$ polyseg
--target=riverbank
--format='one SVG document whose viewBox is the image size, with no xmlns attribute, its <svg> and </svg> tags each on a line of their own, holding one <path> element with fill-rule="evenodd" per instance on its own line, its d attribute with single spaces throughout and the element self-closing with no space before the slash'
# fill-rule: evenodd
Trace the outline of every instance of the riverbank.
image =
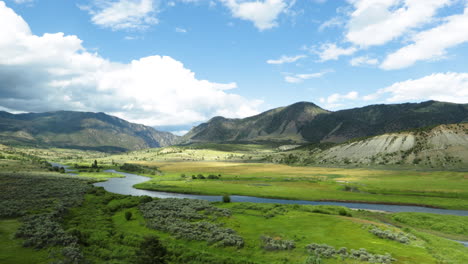
<svg viewBox="0 0 468 264">
<path fill-rule="evenodd" d="M 267 198 L 315 201 L 321 200 L 334 201 L 358 201 L 368 203 L 402 204 L 461 210 L 468 210 L 468 185 L 467 174 L 462 172 L 436 172 L 394 171 L 359 169 L 322 168 L 318 167 L 295 167 L 284 165 L 259 163 L 195 162 L 138 162 L 146 166 L 156 166 L 163 172 L 163 176 L 151 176 L 152 180 L 138 184 L 135 188 L 150 190 L 191 194 L 214 195 L 224 194 L 250 196 L 259 196 Z M 210 180 L 209 175 L 214 175 Z"/>
<path fill-rule="evenodd" d="M 311 205 L 329 205 L 342 206 L 354 209 L 371 210 L 394 212 L 418 212 L 453 215 L 468 216 L 468 211 L 460 210 L 452 210 L 418 206 L 400 205 L 392 205 L 380 203 L 346 202 L 320 201 L 293 200 L 265 198 L 260 197 L 248 196 L 231 195 L 231 202 L 267 203 Z M 144 176 L 116 171 L 114 170 L 110 170 L 105 172 L 116 173 L 125 176 L 125 178 L 112 178 L 105 182 L 101 182 L 94 184 L 95 186 L 104 187 L 107 191 L 127 195 L 145 195 L 160 198 L 180 198 L 199 199 L 211 201 L 222 201 L 222 196 L 210 195 L 202 195 L 155 191 L 138 189 L 133 187 L 135 185 L 142 182 L 146 182 L 149 178 Z"/>
</svg>

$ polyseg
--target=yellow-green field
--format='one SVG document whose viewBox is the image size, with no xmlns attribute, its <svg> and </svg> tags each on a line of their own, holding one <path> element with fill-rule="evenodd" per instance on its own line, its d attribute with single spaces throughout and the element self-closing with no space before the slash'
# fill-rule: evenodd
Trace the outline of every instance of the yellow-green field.
<svg viewBox="0 0 468 264">
<path fill-rule="evenodd" d="M 158 166 L 164 175 L 160 176 L 153 176 L 152 180 L 135 186 L 144 189 L 187 193 L 208 194 L 214 195 L 225 194 L 246 195 L 276 198 L 310 200 L 343 200 L 372 202 L 416 204 L 447 208 L 468 209 L 468 172 L 451 172 L 445 171 L 437 172 L 356 169 L 309 167 L 299 167 L 275 164 L 255 163 L 211 162 L 138 162 L 138 164 L 149 166 Z M 192 175 L 199 174 L 206 176 L 210 174 L 221 175 L 220 179 L 208 180 L 192 179 Z M 183 173 L 186 177 L 182 178 Z"/>
</svg>

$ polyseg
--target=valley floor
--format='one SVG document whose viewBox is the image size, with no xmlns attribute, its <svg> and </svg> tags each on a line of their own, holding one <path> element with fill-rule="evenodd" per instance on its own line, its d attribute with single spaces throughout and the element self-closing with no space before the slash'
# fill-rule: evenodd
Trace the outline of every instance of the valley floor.
<svg viewBox="0 0 468 264">
<path fill-rule="evenodd" d="M 28 150 L 28 154 L 10 150 L 4 152 L 0 164 L 0 240 L 4 249 L 0 251 L 0 263 L 29 263 L 32 258 L 38 263 L 48 263 L 53 260 L 68 263 L 147 263 L 141 257 L 150 240 L 166 263 L 434 263 L 465 263 L 468 259 L 468 248 L 453 240 L 468 241 L 468 217 L 419 213 L 384 213 L 355 210 L 334 206 L 322 206 L 208 202 L 195 200 L 159 199 L 112 194 L 90 184 L 120 175 L 103 171 L 107 169 L 126 169 L 150 177 L 150 181 L 138 185 L 139 188 L 177 192 L 229 195 L 233 194 L 308 200 L 345 200 L 390 203 L 418 204 L 455 209 L 468 209 L 468 177 L 467 172 L 325 168 L 290 166 L 277 164 L 216 161 L 156 161 L 124 159 L 125 155 L 111 156 L 94 153 L 87 154 L 55 150 L 57 162 L 81 168 L 75 175 L 54 172 L 37 153 L 44 150 Z M 97 168 L 91 166 L 96 159 Z"/>
<path fill-rule="evenodd" d="M 253 163 L 213 162 L 138 162 L 145 166 L 157 166 L 164 174 L 152 177 L 152 180 L 135 186 L 137 188 L 152 190 L 197 194 L 220 195 L 224 194 L 300 200 L 358 201 L 374 203 L 403 204 L 419 205 L 453 209 L 468 209 L 468 174 L 464 172 L 434 171 L 429 172 L 363 169 L 350 169 L 290 166 L 277 164 Z M 209 175 L 221 176 L 209 180 Z"/>
</svg>

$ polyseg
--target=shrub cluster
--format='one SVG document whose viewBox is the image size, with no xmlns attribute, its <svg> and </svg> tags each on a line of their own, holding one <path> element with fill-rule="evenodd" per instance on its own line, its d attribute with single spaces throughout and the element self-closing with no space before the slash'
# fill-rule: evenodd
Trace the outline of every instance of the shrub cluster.
<svg viewBox="0 0 468 264">
<path fill-rule="evenodd" d="M 132 214 L 130 221 L 137 222 L 135 215 L 134 207 L 151 199 L 151 197 L 126 196 L 107 192 L 102 187 L 94 188 L 84 203 L 81 206 L 71 209 L 62 223 L 67 232 L 78 238 L 79 243 L 88 264 L 95 263 L 131 263 L 133 264 L 140 263 L 140 257 L 145 258 L 139 253 L 147 246 L 156 245 L 151 243 L 144 245 L 145 239 L 142 233 L 124 232 L 119 225 L 115 225 L 115 221 L 125 221 L 126 212 L 131 212 Z M 150 240 L 157 244 L 156 238 Z M 151 253 L 157 255 L 159 251 Z M 119 219 L 114 218 L 119 214 Z"/>
<path fill-rule="evenodd" d="M 81 263 L 83 259 L 78 243 L 79 239 L 72 234 L 65 231 L 62 226 L 63 217 L 71 207 L 77 206 L 82 203 L 84 195 L 91 187 L 86 181 L 71 178 L 61 177 L 59 181 L 57 177 L 46 177 L 38 175 L 23 175 L 19 174 L 15 175 L 1 174 L 0 179 L 1 186 L 0 197 L 1 201 L 0 206 L 0 216 L 24 216 L 22 219 L 23 223 L 15 233 L 15 237 L 24 239 L 23 246 L 28 247 L 33 247 L 38 249 L 52 246 L 62 247 L 62 259 L 58 263 Z"/>
<path fill-rule="evenodd" d="M 66 246 L 77 242 L 76 238 L 66 233 L 58 221 L 56 215 L 52 213 L 40 214 L 30 215 L 23 218 L 23 225 L 21 225 L 15 234 L 16 237 L 24 239 L 23 246 L 28 247 L 33 247 L 37 249 L 43 248 L 49 246 Z"/>
<path fill-rule="evenodd" d="M 352 212 L 353 211 L 348 208 L 341 206 L 337 206 L 320 205 L 316 205 L 312 206 L 303 206 L 297 209 L 308 212 L 333 215 L 338 215 L 352 217 Z"/>
<path fill-rule="evenodd" d="M 192 179 L 194 180 L 199 179 L 220 179 L 221 175 L 221 174 L 216 175 L 212 174 L 211 174 L 207 176 L 202 175 L 204 174 L 200 174 L 196 175 L 192 175 Z"/>
<path fill-rule="evenodd" d="M 119 169 L 127 172 L 134 173 L 142 173 L 154 175 L 160 173 L 159 168 L 155 167 L 149 167 L 135 164 L 125 163 L 119 167 Z"/>
<path fill-rule="evenodd" d="M 54 209 L 57 202 L 60 201 L 64 208 L 69 208 L 80 204 L 83 199 L 83 195 L 92 187 L 85 181 L 71 178 L 61 177 L 59 181 L 55 176 L 48 177 L 36 175 L 20 174 L 0 174 L 0 217 L 12 217 L 23 216 L 30 212 L 49 212 Z"/>
<path fill-rule="evenodd" d="M 263 249 L 270 251 L 285 250 L 291 250 L 295 248 L 295 242 L 292 240 L 284 240 L 280 238 L 275 238 L 267 236 L 262 236 L 261 239 L 263 243 Z"/>
<path fill-rule="evenodd" d="M 321 260 L 320 256 L 315 255 L 311 255 L 307 257 L 305 261 L 305 264 L 322 264 L 322 260 Z"/>
<path fill-rule="evenodd" d="M 181 238 L 191 240 L 199 240 L 206 241 L 211 244 L 215 244 L 221 246 L 234 246 L 239 248 L 243 246 L 244 242 L 242 238 L 236 234 L 234 230 L 228 228 L 224 228 L 215 223 L 209 222 L 208 216 L 217 217 L 230 216 L 230 211 L 226 209 L 221 209 L 213 206 L 207 201 L 201 200 L 168 198 L 157 200 L 140 205 L 140 210 L 145 218 L 149 220 L 147 225 L 151 228 L 167 232 L 172 234 L 177 238 Z"/>
<path fill-rule="evenodd" d="M 411 239 L 414 239 L 414 236 L 410 234 L 406 234 L 402 232 L 398 232 L 398 233 L 390 231 L 391 230 L 383 230 L 375 226 L 368 230 L 370 231 L 369 232 L 379 237 L 380 238 L 392 240 L 402 243 L 407 244 L 409 243 Z"/>
<path fill-rule="evenodd" d="M 357 260 L 362 261 L 366 261 L 372 263 L 377 263 L 386 264 L 391 263 L 397 259 L 392 258 L 390 254 L 386 253 L 385 255 L 374 254 L 370 253 L 365 249 L 362 248 L 358 250 L 352 249 L 349 252 L 347 248 L 343 247 L 337 250 L 332 246 L 324 244 L 319 244 L 313 243 L 306 246 L 306 249 L 311 253 L 317 256 L 320 256 L 324 258 L 330 258 L 339 257 L 343 259 L 348 258 Z"/>
</svg>

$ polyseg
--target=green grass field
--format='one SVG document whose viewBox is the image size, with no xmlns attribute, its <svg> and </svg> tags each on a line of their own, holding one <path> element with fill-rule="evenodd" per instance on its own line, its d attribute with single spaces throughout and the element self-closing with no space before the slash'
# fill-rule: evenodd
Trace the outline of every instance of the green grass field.
<svg viewBox="0 0 468 264">
<path fill-rule="evenodd" d="M 241 203 L 215 203 L 216 207 L 230 210 L 231 215 L 208 217 L 208 221 L 233 230 L 244 240 L 244 246 L 240 248 L 218 246 L 202 241 L 195 241 L 176 237 L 170 233 L 150 228 L 139 207 L 144 198 L 111 194 L 100 189 L 86 194 L 82 204 L 69 210 L 61 223 L 66 232 L 78 236 L 81 250 L 85 258 L 94 263 L 129 263 L 137 257 L 137 252 L 145 236 L 157 235 L 168 252 L 169 263 L 304 263 L 310 254 L 305 248 L 310 243 L 326 244 L 336 248 L 345 247 L 349 250 L 364 248 L 372 254 L 391 254 L 396 263 L 447 263 L 464 264 L 468 258 L 468 249 L 459 243 L 446 239 L 468 240 L 467 217 L 412 213 L 398 213 L 392 214 L 350 210 L 331 206 L 309 206 Z M 118 168 L 113 162 L 121 164 L 128 162 L 146 166 L 142 168 L 158 167 L 162 173 L 158 175 L 143 174 L 153 179 L 136 187 L 145 189 L 204 194 L 233 194 L 304 200 L 341 200 L 394 203 L 421 204 L 447 208 L 468 209 L 468 176 L 467 172 L 359 169 L 304 167 L 262 163 L 231 161 L 181 161 L 180 153 L 165 153 L 164 158 L 154 161 L 141 159 L 142 151 L 127 158 L 123 155 L 98 157 L 96 153 L 87 157 L 82 151 L 74 153 L 80 157 L 67 159 L 70 152 L 53 149 L 61 153 L 55 161 L 70 164 L 89 165 L 96 158 L 104 168 Z M 22 240 L 14 238 L 14 234 L 21 224 L 21 218 L 0 219 L 0 248 L 0 263 L 48 263 L 49 248 L 38 251 L 22 247 Z M 0 171 L 9 173 L 20 172 L 31 178 L 51 175 L 57 179 L 82 178 L 94 182 L 121 175 L 102 172 L 81 172 L 77 177 L 49 171 L 33 156 L 24 155 L 8 150 L 0 161 Z M 256 146 L 222 146 L 215 145 L 189 149 L 184 147 L 183 155 L 191 151 L 214 155 L 231 151 L 247 157 L 248 153 L 272 151 Z M 415 237 L 407 244 L 377 237 L 368 230 L 373 226 L 396 233 L 401 232 Z M 269 236 L 276 240 L 292 240 L 295 244 L 295 249 L 271 251 L 263 249 L 262 236 Z M 335 258 L 322 258 L 323 263 L 370 263 L 347 258 Z M 191 179 L 199 174 L 208 175 L 221 175 L 220 179 Z M 131 219 L 127 221 L 124 215 L 131 211 Z M 166 159 L 168 155 L 173 155 L 174 160 Z M 149 150 L 147 158 L 154 154 Z"/>
<path fill-rule="evenodd" d="M 150 181 L 136 185 L 137 188 L 155 190 L 175 192 L 217 195 L 222 194 L 248 195 L 275 198 L 309 200 L 330 200 L 376 202 L 400 204 L 414 204 L 456 209 L 468 209 L 468 172 L 436 172 L 357 169 L 302 167 L 261 163 L 207 162 L 139 162 L 139 164 L 151 166 L 158 166 L 164 174 L 163 176 L 156 176 Z M 220 179 L 212 180 L 192 180 L 191 175 L 208 174 L 222 175 Z M 180 174 L 185 174 L 187 178 L 182 178 Z"/>
<path fill-rule="evenodd" d="M 424 231 L 458 240 L 464 241 L 468 241 L 468 217 L 458 216 L 445 215 L 441 215 L 422 213 L 397 213 L 392 215 L 391 220 L 393 220 L 395 224 L 409 227 Z"/>
<path fill-rule="evenodd" d="M 306 245 L 312 243 L 328 244 L 337 247 L 346 247 L 350 249 L 364 248 L 373 253 L 380 254 L 390 253 L 400 263 L 440 263 L 437 261 L 447 261 L 444 263 L 462 263 L 468 256 L 468 249 L 458 244 L 426 233 L 407 244 L 379 238 L 368 232 L 365 227 L 371 224 L 385 228 L 389 228 L 376 220 L 370 220 L 363 218 L 359 218 L 359 213 L 355 213 L 355 217 L 346 217 L 332 214 L 314 213 L 315 206 L 304 206 L 238 203 L 226 204 L 218 204 L 217 206 L 231 210 L 233 216 L 218 218 L 215 222 L 223 223 L 225 227 L 233 228 L 245 241 L 244 247 L 240 249 L 211 246 L 205 242 L 176 239 L 167 233 L 150 229 L 144 225 L 145 220 L 140 213 L 129 200 L 117 203 L 122 207 L 117 207 L 114 199 L 114 205 L 106 204 L 106 197 L 87 196 L 87 201 L 82 207 L 74 209 L 67 220 L 67 225 L 79 228 L 83 231 L 92 234 L 89 240 L 101 240 L 108 244 L 102 250 L 112 250 L 113 243 L 115 252 L 101 252 L 102 256 L 90 247 L 88 253 L 96 262 L 107 254 L 115 257 L 115 263 L 121 263 L 118 259 L 125 259 L 121 254 L 132 250 L 127 242 L 141 239 L 143 234 L 153 234 L 159 236 L 167 248 L 173 249 L 187 257 L 199 253 L 209 259 L 239 258 L 244 259 L 257 263 L 303 263 L 308 255 L 305 249 Z M 292 250 L 282 251 L 264 251 L 260 238 L 263 234 L 277 238 L 295 240 L 296 248 Z M 355 260 L 326 259 L 323 263 L 362 263 Z M 132 211 L 132 219 L 127 221 L 124 216 L 124 212 Z M 109 211 L 102 208 L 112 208 L 109 213 L 99 213 Z M 112 239 L 119 236 L 126 240 Z M 331 213 L 334 207 L 328 207 Z M 450 250 L 450 255 L 444 255 Z M 435 247 L 429 251 L 428 247 Z M 398 231 L 398 228 L 391 228 Z"/>
<path fill-rule="evenodd" d="M 23 264 L 29 264 L 34 263 L 41 264 L 50 263 L 47 259 L 48 254 L 47 250 L 37 250 L 30 248 L 26 248 L 22 246 L 22 240 L 18 239 L 15 239 L 14 234 L 18 228 L 22 223 L 17 219 L 0 219 L 0 263 Z"/>
</svg>

